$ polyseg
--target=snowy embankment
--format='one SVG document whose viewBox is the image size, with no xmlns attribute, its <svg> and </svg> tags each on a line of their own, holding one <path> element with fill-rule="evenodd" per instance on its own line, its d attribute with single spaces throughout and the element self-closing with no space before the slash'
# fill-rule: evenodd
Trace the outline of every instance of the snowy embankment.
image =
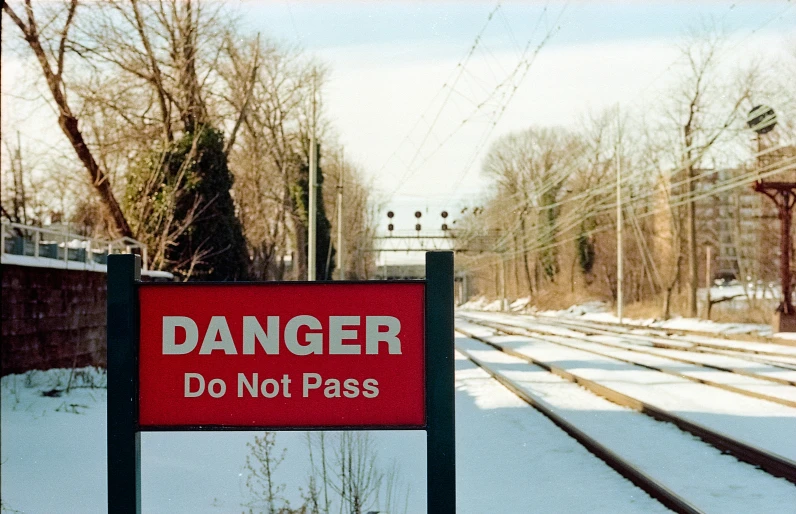
<svg viewBox="0 0 796 514">
<path fill-rule="evenodd" d="M 527 512 L 539 509 L 551 512 L 666 512 L 662 506 L 621 477 L 479 369 L 459 356 L 457 360 L 456 404 L 458 512 L 480 514 L 487 512 Z M 70 393 L 63 391 L 69 381 L 70 370 L 54 370 L 2 377 L 0 384 L 2 396 L 2 491 L 3 511 L 31 513 L 89 513 L 106 511 L 106 398 L 103 373 L 88 368 L 73 376 Z M 246 512 L 253 499 L 247 484 L 246 460 L 256 433 L 249 432 L 142 433 L 142 512 L 167 513 Z M 391 512 L 425 512 L 425 432 L 416 431 L 370 432 L 380 465 L 396 462 L 403 495 L 407 489 L 406 508 Z M 295 508 L 301 504 L 310 469 L 305 432 L 279 432 L 276 437 L 276 449 L 286 448 L 286 458 L 278 467 L 277 482 L 286 484 L 283 495 Z M 336 433 L 326 433 L 333 440 Z"/>
<path fill-rule="evenodd" d="M 82 271 L 107 272 L 107 266 L 93 261 L 76 261 L 19 255 L 4 253 L 2 256 L 2 264 L 58 269 L 64 269 Z M 154 270 L 141 270 L 142 276 L 152 279 L 158 279 L 170 281 L 174 279 L 174 275 L 170 272 Z"/>
<path fill-rule="evenodd" d="M 652 328 L 660 328 L 722 334 L 749 334 L 761 336 L 773 336 L 779 338 L 796 340 L 796 335 L 783 333 L 773 334 L 770 325 L 750 323 L 729 323 L 717 322 L 696 318 L 674 317 L 668 320 L 649 318 L 640 319 L 623 317 L 622 323 Z M 533 307 L 528 307 L 530 298 L 522 298 L 509 303 L 507 311 L 515 313 L 532 314 L 538 316 L 561 317 L 572 318 L 611 323 L 619 323 L 619 319 L 614 315 L 609 305 L 602 301 L 594 301 L 572 306 L 563 310 L 539 310 Z M 458 307 L 462 310 L 496 312 L 501 310 L 499 300 L 490 301 L 483 297 L 478 297 Z M 714 300 L 725 296 L 734 297 L 738 291 L 718 287 L 711 293 Z M 770 295 L 766 294 L 765 298 L 769 299 Z"/>
</svg>

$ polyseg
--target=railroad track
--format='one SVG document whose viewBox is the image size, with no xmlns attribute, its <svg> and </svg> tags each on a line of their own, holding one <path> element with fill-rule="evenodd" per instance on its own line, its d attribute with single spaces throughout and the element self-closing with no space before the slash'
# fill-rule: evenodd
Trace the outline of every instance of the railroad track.
<svg viewBox="0 0 796 514">
<path fill-rule="evenodd" d="M 721 339 L 699 332 L 677 331 L 673 334 L 668 334 L 664 331 L 629 325 L 623 325 L 582 320 L 550 318 L 542 316 L 535 318 L 542 323 L 563 326 L 567 326 L 604 334 L 619 335 L 640 341 L 647 341 L 653 346 L 658 348 L 675 349 L 697 353 L 720 355 L 732 357 L 741 357 L 748 360 L 792 371 L 796 370 L 796 349 L 791 349 L 791 345 L 780 342 L 773 342 L 769 339 L 762 341 L 754 340 L 729 339 L 726 343 L 714 342 Z M 785 351 L 772 351 L 765 346 L 780 347 Z M 743 348 L 743 343 L 755 345 L 756 348 Z M 643 331 L 651 334 L 638 334 Z"/>
<path fill-rule="evenodd" d="M 620 327 L 632 330 L 642 330 L 656 334 L 665 337 L 680 336 L 691 337 L 702 337 L 715 340 L 721 340 L 730 342 L 734 341 L 773 344 L 784 346 L 796 347 L 796 341 L 769 336 L 751 332 L 749 333 L 735 333 L 717 332 L 694 329 L 685 329 L 635 324 L 620 323 L 603 320 L 568 318 L 567 319 L 586 322 L 597 326 L 601 326 L 609 328 Z M 545 315 L 537 315 L 538 319 L 552 318 L 553 319 L 561 319 Z"/>
<path fill-rule="evenodd" d="M 723 452 L 729 453 L 738 459 L 764 470 L 773 476 L 780 477 L 796 484 L 796 462 L 785 457 L 736 439 L 716 430 L 635 398 L 580 375 L 569 371 L 552 363 L 539 360 L 518 351 L 493 342 L 459 326 L 456 330 L 472 339 L 479 341 L 493 349 L 544 369 L 571 382 L 578 384 L 589 391 L 614 403 L 634 410 L 660 421 L 671 423 L 683 430 L 690 433 Z M 644 489 L 651 495 L 663 495 L 665 492 Z M 677 503 L 676 499 L 667 499 L 667 505 Z M 627 477 L 632 480 L 642 482 L 638 477 Z M 484 368 L 489 373 L 494 376 L 494 372 Z M 490 330 L 498 330 L 491 326 Z"/>
<path fill-rule="evenodd" d="M 574 327 L 588 330 L 595 334 L 612 335 L 619 335 L 659 345 L 663 347 L 708 353 L 733 352 L 733 353 L 750 354 L 769 357 L 783 357 L 789 359 L 796 359 L 796 349 L 779 343 L 751 341 L 744 341 L 733 339 L 725 342 L 701 332 L 691 332 L 680 330 L 670 333 L 666 330 L 641 326 L 623 325 L 597 322 L 586 320 L 537 316 L 535 320 L 545 324 Z M 778 351 L 764 348 L 768 346 L 779 346 L 788 351 Z M 741 346 L 743 342 L 754 344 L 754 348 Z M 639 330 L 653 333 L 648 335 L 638 334 Z M 686 346 L 675 344 L 679 342 L 689 343 L 693 346 Z"/>
<path fill-rule="evenodd" d="M 541 413 L 588 450 L 624 477 L 675 512 L 686 514 L 699 514 L 704 512 L 690 502 L 667 487 L 663 484 L 586 433 L 560 415 L 546 402 L 537 396 L 530 393 L 511 380 L 498 372 L 494 368 L 461 347 L 457 347 L 457 351 L 529 405 Z M 477 339 L 471 335 L 467 337 Z"/>
<path fill-rule="evenodd" d="M 796 408 L 796 390 L 781 388 L 791 394 L 791 398 L 774 396 L 737 386 L 672 370 L 663 365 L 657 365 L 641 362 L 639 358 L 629 358 L 620 356 L 626 352 L 652 357 L 657 360 L 664 360 L 684 363 L 698 367 L 740 375 L 761 381 L 788 386 L 796 385 L 794 381 L 759 374 L 735 368 L 715 365 L 658 353 L 641 348 L 636 348 L 625 345 L 602 341 L 590 341 L 586 343 L 576 336 L 562 334 L 558 331 L 551 335 L 542 327 L 528 328 L 508 325 L 499 322 L 474 319 L 465 315 L 461 317 L 469 322 L 494 329 L 512 335 L 534 337 L 551 343 L 634 365 L 647 369 L 663 373 L 747 396 L 772 402 L 787 406 Z M 593 347 L 601 347 L 606 350 L 601 351 Z"/>
<path fill-rule="evenodd" d="M 655 348 L 670 349 L 740 358 L 789 371 L 796 371 L 796 349 L 791 351 L 790 345 L 764 340 L 744 341 L 740 339 L 727 339 L 727 343 L 714 342 L 721 339 L 702 332 L 693 332 L 678 330 L 669 335 L 668 330 L 640 326 L 615 324 L 604 322 L 542 316 L 537 316 L 533 318 L 541 324 L 569 328 L 583 331 L 590 334 L 615 335 L 631 340 L 647 343 Z M 787 351 L 772 351 L 763 349 L 767 346 L 778 346 Z M 755 345 L 757 349 L 743 348 L 743 343 Z M 638 332 L 648 332 L 643 334 Z"/>
<path fill-rule="evenodd" d="M 660 423 L 662 417 L 627 406 L 614 406 L 613 410 L 604 408 L 610 401 L 581 388 L 583 381 L 560 378 L 556 370 L 533 364 L 522 356 L 513 356 L 485 339 L 459 326 L 456 330 L 467 337 L 457 337 L 456 351 L 544 416 L 626 479 L 675 512 L 754 512 L 773 511 L 794 500 L 793 485 L 761 471 L 728 455 L 726 450 L 718 450 L 702 440 L 694 438 L 686 431 L 677 430 L 672 423 Z M 761 491 L 773 492 L 768 496 L 781 498 L 781 503 L 762 507 L 756 503 Z M 588 397 L 593 414 L 589 410 L 578 412 L 572 389 L 583 397 Z M 726 495 L 729 502 L 718 508 L 711 502 L 716 496 Z M 524 373 L 535 378 L 531 380 L 538 388 L 515 376 Z M 658 462 L 651 464 L 639 455 L 639 448 L 645 449 L 640 452 Z M 724 471 L 716 473 L 716 461 L 721 461 Z M 551 390 L 559 390 L 560 398 L 553 398 Z M 520 371 L 519 361 L 527 366 L 527 372 Z M 570 389 L 553 389 L 562 385 Z M 747 455 L 746 461 L 755 459 Z"/>
<path fill-rule="evenodd" d="M 711 343 L 698 340 L 706 338 L 702 334 L 692 336 L 698 339 L 686 339 L 679 336 L 672 338 L 668 338 L 658 335 L 640 334 L 639 331 L 648 332 L 647 327 L 634 327 L 626 325 L 613 325 L 588 321 L 539 316 L 531 318 L 534 331 L 545 332 L 544 326 L 564 328 L 581 332 L 585 335 L 621 336 L 624 341 L 636 342 L 642 345 L 665 350 L 673 350 L 737 358 L 782 369 L 786 371 L 796 371 L 796 349 L 792 350 L 788 347 L 784 347 L 782 352 L 765 350 L 760 348 L 770 344 L 776 347 L 777 343 L 763 343 L 749 342 L 757 348 L 745 348 L 738 343 L 733 346 Z M 783 380 L 778 382 L 796 386 L 796 380 Z M 521 318 L 515 315 L 507 315 L 501 312 L 501 317 Z M 743 370 L 731 370 L 736 373 L 744 374 Z M 468 313 L 460 313 L 460 316 L 468 317 Z M 700 364 L 692 359 L 691 364 Z"/>
</svg>

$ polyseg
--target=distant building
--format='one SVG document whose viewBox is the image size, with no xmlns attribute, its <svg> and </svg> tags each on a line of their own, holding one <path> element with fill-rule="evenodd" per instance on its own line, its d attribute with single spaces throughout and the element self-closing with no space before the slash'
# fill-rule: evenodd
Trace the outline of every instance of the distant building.
<svg viewBox="0 0 796 514">
<path fill-rule="evenodd" d="M 765 283 L 779 282 L 780 230 L 777 208 L 769 198 L 753 190 L 751 184 L 732 186 L 737 180 L 741 180 L 756 168 L 715 169 L 701 169 L 696 171 L 695 191 L 697 198 L 695 206 L 700 286 L 705 283 L 706 261 L 706 248 L 711 247 L 711 279 L 748 279 Z M 671 224 L 671 212 L 666 206 L 663 184 L 656 200 L 656 214 L 653 223 L 655 231 L 653 239 L 656 257 L 662 267 L 673 266 L 676 261 Z M 775 169 L 773 159 L 792 159 L 796 154 L 796 148 L 791 146 L 780 150 L 769 157 L 772 161 L 766 162 L 761 159 L 760 170 Z M 793 173 L 767 175 L 766 180 L 773 181 L 796 180 Z M 679 211 L 682 221 L 681 234 L 684 256 L 685 252 L 686 225 L 685 207 Z M 687 256 L 681 264 L 681 282 L 687 275 Z M 676 181 L 682 180 L 681 174 Z"/>
<path fill-rule="evenodd" d="M 744 169 L 723 169 L 706 176 L 697 183 L 696 191 L 719 190 L 714 194 L 697 201 L 696 207 L 700 252 L 705 252 L 704 247 L 709 246 L 713 249 L 712 279 L 744 279 L 771 281 L 776 279 L 779 262 L 779 251 L 778 240 L 771 241 L 771 233 L 778 235 L 777 218 L 772 219 L 767 214 L 765 203 L 771 201 L 752 190 L 751 186 L 741 186 L 725 189 L 721 186 L 731 184 L 749 171 Z"/>
<path fill-rule="evenodd" d="M 764 150 L 752 169 L 722 169 L 712 173 L 708 170 L 701 170 L 697 173 L 700 177 L 695 186 L 698 195 L 714 189 L 715 193 L 697 200 L 696 209 L 698 241 L 702 262 L 705 258 L 705 246 L 713 248 L 712 278 L 741 279 L 745 278 L 766 283 L 778 282 L 780 261 L 780 225 L 777 208 L 773 202 L 763 194 L 755 192 L 749 184 L 724 189 L 751 171 L 762 172 L 765 181 L 796 181 L 796 174 L 793 170 L 771 173 L 784 163 L 790 163 L 796 155 L 796 147 L 790 145 L 768 152 Z"/>
</svg>

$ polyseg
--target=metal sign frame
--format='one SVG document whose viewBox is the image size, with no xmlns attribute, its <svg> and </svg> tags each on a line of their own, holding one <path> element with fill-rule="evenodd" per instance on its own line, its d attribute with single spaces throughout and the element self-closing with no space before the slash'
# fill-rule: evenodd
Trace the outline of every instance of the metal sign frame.
<svg viewBox="0 0 796 514">
<path fill-rule="evenodd" d="M 109 255 L 108 261 L 107 316 L 107 370 L 108 374 L 107 427 L 107 453 L 108 511 L 115 513 L 141 513 L 141 468 L 138 384 L 139 332 L 139 311 L 140 257 L 132 254 Z M 426 447 L 427 513 L 454 514 L 456 509 L 453 324 L 454 320 L 453 273 L 453 251 L 438 251 L 426 253 L 425 308 L 425 395 L 426 425 Z M 241 427 L 186 427 L 169 431 L 212 430 L 216 431 L 241 430 Z M 385 430 L 399 427 L 333 427 L 334 430 Z M 324 430 L 330 427 L 296 427 L 296 430 Z M 400 283 L 404 281 L 369 281 L 365 283 Z M 269 427 L 245 427 L 246 430 L 255 431 Z M 184 284 L 189 295 L 191 284 Z M 277 430 L 291 430 L 283 427 Z"/>
</svg>

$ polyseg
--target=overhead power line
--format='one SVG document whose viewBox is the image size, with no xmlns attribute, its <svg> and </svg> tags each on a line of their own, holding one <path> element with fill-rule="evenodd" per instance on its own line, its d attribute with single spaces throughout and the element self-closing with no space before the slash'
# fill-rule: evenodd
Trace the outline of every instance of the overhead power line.
<svg viewBox="0 0 796 514">
<path fill-rule="evenodd" d="M 713 196 L 723 192 L 745 186 L 749 186 L 757 180 L 762 180 L 783 172 L 796 170 L 796 157 L 792 157 L 775 166 L 746 172 L 718 183 L 713 187 L 698 191 L 692 195 L 687 192 L 673 197 L 664 205 L 649 210 L 635 217 L 639 219 L 650 217 L 670 209 L 684 205 L 691 201 L 695 201 Z M 531 252 L 542 252 L 575 241 L 579 235 L 563 238 L 557 238 L 554 242 L 547 244 L 539 244 L 538 241 L 546 238 L 537 236 L 532 239 L 526 238 L 520 241 L 523 245 L 515 251 L 499 251 L 503 257 L 511 257 Z M 555 233 L 565 233 L 576 227 L 586 218 L 615 208 L 614 198 L 610 198 L 601 205 L 600 209 L 591 212 L 587 215 L 570 218 L 566 225 L 558 226 Z M 637 198 L 630 198 L 622 204 L 623 209 L 632 208 L 639 203 Z M 612 229 L 610 224 L 590 231 L 592 235 Z M 696 177 L 714 174 L 717 170 L 711 170 Z M 486 265 L 482 266 L 468 267 L 472 272 L 482 268 Z"/>
<path fill-rule="evenodd" d="M 564 5 L 559 12 L 553 27 L 549 29 L 541 41 L 534 47 L 533 43 L 539 26 L 548 14 L 548 6 L 544 7 L 528 40 L 519 61 L 512 71 L 504 76 L 502 80 L 483 97 L 477 101 L 469 99 L 474 106 L 469 114 L 462 119 L 439 143 L 418 162 L 424 147 L 433 133 L 444 107 L 454 92 L 453 88 L 449 91 L 444 104 L 439 110 L 413 155 L 404 172 L 388 196 L 388 200 L 393 198 L 397 191 L 435 155 L 465 126 L 475 121 L 477 116 L 485 115 L 489 124 L 487 132 L 479 138 L 474 155 L 467 167 L 469 169 L 488 139 L 529 70 L 539 52 L 559 29 L 559 22 L 568 5 Z M 476 48 L 486 49 L 483 43 L 479 45 L 473 45 L 467 59 L 469 61 Z M 463 66 L 457 80 L 468 70 Z M 494 108 L 490 111 L 486 110 L 496 98 Z M 490 20 L 494 14 L 494 11 L 490 15 Z M 460 96 L 467 96 L 460 92 Z"/>
<path fill-rule="evenodd" d="M 415 145 L 419 150 L 432 131 L 439 118 L 440 114 L 447 104 L 450 99 L 452 92 L 464 73 L 466 67 L 481 41 L 483 35 L 493 18 L 495 13 L 499 10 L 501 6 L 500 0 L 489 13 L 485 22 L 477 34 L 467 53 L 463 59 L 458 62 L 446 80 L 432 98 L 430 102 L 392 153 L 385 161 L 379 169 L 377 173 L 381 173 L 398 153 L 404 144 L 411 141 L 411 136 L 429 112 L 437 98 L 448 89 L 448 93 L 444 98 L 426 133 L 420 145 Z"/>
</svg>

